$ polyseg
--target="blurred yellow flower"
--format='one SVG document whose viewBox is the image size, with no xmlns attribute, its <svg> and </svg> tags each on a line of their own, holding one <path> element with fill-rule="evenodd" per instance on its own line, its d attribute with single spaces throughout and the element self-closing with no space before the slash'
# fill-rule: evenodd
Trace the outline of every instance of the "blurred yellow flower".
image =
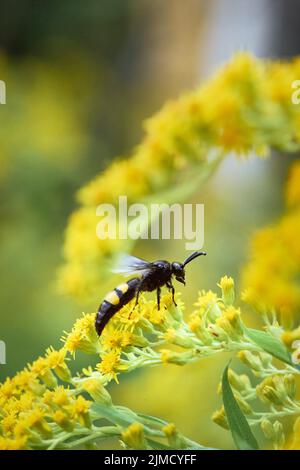
<svg viewBox="0 0 300 470">
<path fill-rule="evenodd" d="M 300 205 L 300 161 L 296 161 L 292 166 L 292 168 L 289 173 L 288 179 L 286 187 L 286 197 L 287 205 L 290 206 L 296 205 Z"/>
<path fill-rule="evenodd" d="M 63 63 L 58 59 L 51 63 L 32 58 L 16 62 L 10 61 L 2 52 L 0 58 L 0 68 L 10 86 L 15 91 L 10 96 L 10 106 L 2 107 L 3 118 L 0 133 L 1 174 L 12 162 L 27 161 L 31 165 L 34 160 L 38 163 L 41 159 L 49 165 L 62 170 L 66 169 L 83 158 L 87 151 L 88 143 L 86 132 L 84 128 L 83 111 L 86 104 L 83 97 L 78 93 L 78 89 L 84 82 L 86 86 L 92 81 L 93 69 L 92 64 L 88 64 L 77 55 L 72 57 L 65 58 Z"/>
<path fill-rule="evenodd" d="M 287 447 L 288 450 L 300 450 L 300 418 L 298 418 L 294 424 L 293 433 L 290 440 L 290 444 Z"/>
<path fill-rule="evenodd" d="M 290 205 L 279 220 L 272 225 L 258 231 L 253 238 L 249 263 L 243 268 L 242 277 L 242 283 L 245 288 L 243 300 L 263 312 L 277 311 L 287 328 L 293 327 L 293 319 L 297 316 L 300 305 L 300 288 L 298 284 L 300 260 L 300 247 L 298 234 L 300 230 L 300 208 L 297 196 L 297 181 L 299 181 L 299 161 L 292 165 L 286 187 L 287 200 Z"/>
</svg>

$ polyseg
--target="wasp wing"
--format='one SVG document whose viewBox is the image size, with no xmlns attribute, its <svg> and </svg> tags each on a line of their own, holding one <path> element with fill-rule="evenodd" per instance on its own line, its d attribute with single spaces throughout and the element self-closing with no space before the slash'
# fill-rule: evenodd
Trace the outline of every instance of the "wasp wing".
<svg viewBox="0 0 300 470">
<path fill-rule="evenodd" d="M 127 276 L 135 274 L 140 276 L 146 273 L 152 267 L 152 263 L 146 261 L 140 258 L 130 255 L 123 255 L 119 260 L 117 264 L 116 268 L 112 269 L 112 272 L 127 275 Z"/>
</svg>

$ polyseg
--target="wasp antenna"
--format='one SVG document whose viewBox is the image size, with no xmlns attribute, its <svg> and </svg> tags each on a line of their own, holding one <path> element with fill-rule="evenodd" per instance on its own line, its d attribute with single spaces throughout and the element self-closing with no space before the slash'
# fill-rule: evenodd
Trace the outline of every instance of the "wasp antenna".
<svg viewBox="0 0 300 470">
<path fill-rule="evenodd" d="M 183 262 L 183 266 L 184 266 L 199 256 L 204 255 L 205 257 L 207 253 L 205 252 L 197 251 L 193 253 Z"/>
</svg>

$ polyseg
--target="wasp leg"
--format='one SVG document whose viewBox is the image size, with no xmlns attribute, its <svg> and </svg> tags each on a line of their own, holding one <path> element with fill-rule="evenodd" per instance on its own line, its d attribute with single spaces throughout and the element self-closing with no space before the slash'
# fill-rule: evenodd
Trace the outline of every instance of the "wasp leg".
<svg viewBox="0 0 300 470">
<path fill-rule="evenodd" d="M 132 310 L 129 315 L 129 319 L 131 316 L 131 315 L 138 304 L 139 297 L 140 291 L 141 293 L 142 282 L 142 280 L 137 287 L 136 292 L 135 303 Z"/>
<path fill-rule="evenodd" d="M 157 287 L 157 305 L 159 311 L 160 309 L 160 304 L 161 288 L 159 287 Z"/>
<path fill-rule="evenodd" d="M 175 297 L 174 299 L 175 293 L 175 289 L 171 281 L 166 284 L 169 289 L 171 290 L 172 294 L 172 300 L 175 306 L 177 307 L 177 303 L 175 301 Z"/>
</svg>

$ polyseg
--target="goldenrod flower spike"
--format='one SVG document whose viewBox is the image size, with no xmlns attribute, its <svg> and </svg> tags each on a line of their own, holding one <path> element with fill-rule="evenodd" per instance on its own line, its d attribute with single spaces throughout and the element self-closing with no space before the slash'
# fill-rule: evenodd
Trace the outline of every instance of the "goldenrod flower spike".
<svg viewBox="0 0 300 470">
<path fill-rule="evenodd" d="M 293 104 L 291 98 L 291 83 L 300 77 L 300 59 L 289 62 L 262 61 L 247 53 L 238 53 L 209 80 L 195 90 L 167 104 L 155 115 L 145 123 L 145 137 L 129 157 L 117 160 L 78 192 L 79 209 L 72 214 L 66 232 L 64 252 L 66 261 L 60 272 L 59 283 L 62 290 L 75 297 L 89 301 L 98 300 L 99 288 L 106 280 L 107 273 L 111 266 L 110 262 L 118 252 L 131 250 L 133 243 L 126 240 L 97 239 L 95 229 L 97 224 L 96 207 L 102 203 L 117 204 L 119 195 L 126 195 L 129 203 L 145 201 L 151 197 L 158 201 L 166 202 L 167 193 L 171 203 L 189 197 L 216 168 L 225 156 L 232 151 L 244 157 L 252 153 L 263 158 L 273 148 L 286 152 L 296 152 L 300 146 L 300 107 Z M 286 193 L 290 205 L 299 200 L 296 175 L 291 181 L 291 190 Z"/>
<path fill-rule="evenodd" d="M 299 162 L 297 161 L 292 166 L 290 171 L 286 189 L 287 201 L 288 205 L 282 217 L 271 225 L 258 231 L 253 238 L 249 263 L 243 268 L 242 277 L 242 282 L 245 289 L 243 299 L 257 310 L 264 314 L 276 311 L 277 315 L 286 330 L 292 330 L 294 323 L 294 318 L 297 318 L 300 306 L 300 289 L 298 280 L 300 273 L 300 246 L 299 242 L 300 222 L 299 175 Z M 284 341 L 290 345 L 293 339 L 289 332 L 283 334 Z M 299 328 L 292 334 L 296 339 Z"/>
<path fill-rule="evenodd" d="M 106 386 L 112 380 L 119 381 L 123 375 L 139 368 L 157 365 L 168 367 L 172 364 L 183 366 L 209 356 L 226 352 L 237 353 L 237 357 L 255 374 L 260 382 L 255 388 L 246 374 L 239 375 L 229 369 L 229 380 L 240 408 L 247 416 L 251 425 L 256 426 L 263 417 L 272 423 L 274 447 L 282 446 L 284 433 L 277 421 L 282 416 L 300 414 L 300 405 L 297 401 L 295 376 L 300 371 L 287 364 L 277 369 L 272 360 L 272 356 L 247 337 L 242 310 L 211 291 L 201 291 L 192 311 L 185 320 L 182 313 L 184 306 L 180 299 L 176 308 L 170 301 L 169 296 L 162 296 L 160 312 L 154 301 L 147 301 L 142 295 L 133 320 L 130 315 L 131 307 L 127 305 L 112 318 L 100 338 L 93 332 L 95 314 L 85 314 L 76 321 L 70 333 L 64 336 L 64 346 L 60 349 L 48 348 L 45 354 L 17 374 L 0 385 L 0 413 L 1 419 L 0 448 L 61 449 L 96 446 L 103 439 L 114 437 L 129 448 L 144 449 L 156 448 L 164 438 L 167 447 L 184 448 L 196 445 L 180 433 L 175 426 L 150 417 L 140 416 L 132 411 L 114 405 Z M 71 373 L 70 361 L 75 361 L 76 351 L 99 358 L 94 368 L 90 366 L 75 375 Z M 230 302 L 234 300 L 230 292 L 234 281 L 224 276 L 220 282 L 225 295 L 229 293 Z M 253 410 L 252 400 L 257 396 L 271 410 L 267 413 Z M 212 416 L 215 422 L 226 428 L 228 424 L 223 408 Z M 272 328 L 276 339 L 281 335 L 281 328 Z M 102 417 L 110 422 L 104 426 Z"/>
</svg>

